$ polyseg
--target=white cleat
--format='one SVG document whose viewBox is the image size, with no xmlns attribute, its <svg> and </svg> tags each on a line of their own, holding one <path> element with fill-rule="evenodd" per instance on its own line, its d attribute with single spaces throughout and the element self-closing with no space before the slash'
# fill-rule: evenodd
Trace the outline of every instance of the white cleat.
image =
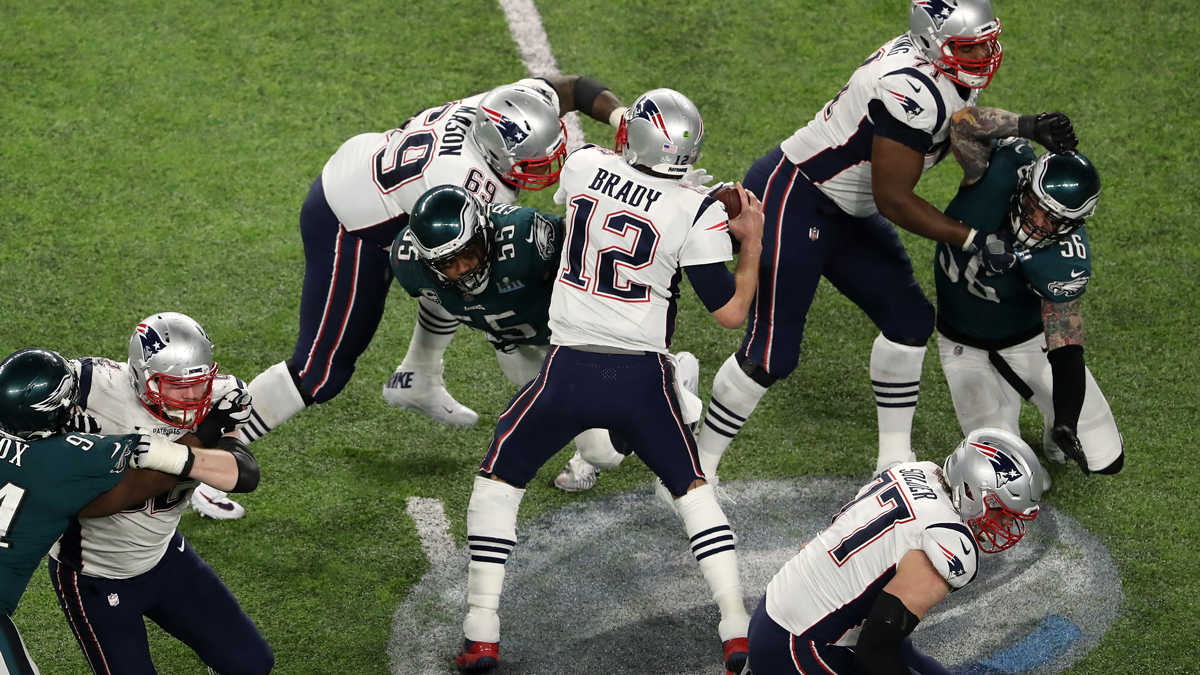
<svg viewBox="0 0 1200 675">
<path fill-rule="evenodd" d="M 216 519 L 227 520 L 234 520 L 242 518 L 245 513 L 245 508 L 228 497 L 227 493 L 202 483 L 193 492 L 191 496 L 192 507 L 203 516 Z"/>
<path fill-rule="evenodd" d="M 578 450 L 555 479 L 554 483 L 555 487 L 566 492 L 577 492 L 591 489 L 595 485 L 599 475 L 599 470 L 582 458 Z"/>
<path fill-rule="evenodd" d="M 471 427 L 478 421 L 478 413 L 458 403 L 447 391 L 440 368 L 435 372 L 429 372 L 406 370 L 399 366 L 382 389 L 383 398 L 390 405 L 415 411 L 443 424 L 456 427 Z"/>
</svg>

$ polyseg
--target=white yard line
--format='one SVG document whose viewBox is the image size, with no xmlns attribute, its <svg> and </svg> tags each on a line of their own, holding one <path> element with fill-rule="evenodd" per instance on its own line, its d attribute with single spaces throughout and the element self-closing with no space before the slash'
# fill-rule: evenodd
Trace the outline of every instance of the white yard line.
<svg viewBox="0 0 1200 675">
<path fill-rule="evenodd" d="M 449 533 L 450 523 L 446 515 L 442 501 L 438 498 L 408 497 L 406 511 L 415 523 L 423 551 L 432 567 L 436 567 L 449 561 L 455 550 L 454 542 Z"/>
<path fill-rule="evenodd" d="M 519 49 L 522 60 L 530 74 L 535 77 L 542 77 L 560 74 L 538 11 L 534 0 L 497 0 L 505 14 L 510 31 Z M 568 152 L 573 151 L 585 143 L 584 133 L 576 112 L 571 112 L 564 117 L 568 138 Z"/>
</svg>

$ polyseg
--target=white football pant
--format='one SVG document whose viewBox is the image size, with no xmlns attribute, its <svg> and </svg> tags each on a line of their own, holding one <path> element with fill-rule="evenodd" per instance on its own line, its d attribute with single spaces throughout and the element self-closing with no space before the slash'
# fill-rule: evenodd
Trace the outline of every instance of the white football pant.
<svg viewBox="0 0 1200 675">
<path fill-rule="evenodd" d="M 980 427 L 997 427 L 1019 435 L 1019 419 L 1022 397 L 1000 374 L 990 362 L 987 351 L 960 344 L 939 335 L 938 341 L 941 364 L 950 388 L 957 417 L 964 435 Z M 1086 373 L 1086 391 L 1077 431 L 1090 470 L 1094 471 L 1106 468 L 1122 454 L 1123 444 L 1110 407 L 1089 369 Z M 1054 420 L 1052 389 L 1052 370 L 1045 351 L 1045 335 L 1039 335 L 1021 344 L 998 351 L 1016 374 L 1033 392 L 1032 401 L 1040 410 L 1044 419 L 1043 443 L 1050 443 L 1049 432 Z"/>
</svg>

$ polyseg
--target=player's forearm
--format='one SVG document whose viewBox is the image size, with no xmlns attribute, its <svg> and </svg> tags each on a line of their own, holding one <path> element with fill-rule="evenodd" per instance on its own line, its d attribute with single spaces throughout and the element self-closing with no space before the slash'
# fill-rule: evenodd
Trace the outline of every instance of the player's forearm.
<svg viewBox="0 0 1200 675">
<path fill-rule="evenodd" d="M 559 98 L 561 115 L 574 111 L 579 111 L 603 123 L 610 123 L 610 118 L 613 112 L 622 106 L 620 100 L 604 85 L 593 78 L 570 75 L 565 76 L 553 76 L 545 78 L 552 84 Z"/>
<path fill-rule="evenodd" d="M 260 474 L 259 466 L 246 445 L 235 435 L 231 434 L 220 438 L 216 449 L 194 449 L 196 459 L 187 477 L 196 479 L 223 491 L 238 493 L 252 492 L 258 485 Z"/>
<path fill-rule="evenodd" d="M 975 106 L 962 109 L 953 116 L 951 127 L 951 146 L 956 158 L 964 171 L 963 185 L 970 185 L 982 177 L 989 163 L 992 139 L 1018 136 L 1020 115 L 997 108 Z"/>
<path fill-rule="evenodd" d="M 876 201 L 880 214 L 897 226 L 925 238 L 953 245 L 961 248 L 967 244 L 972 232 L 971 228 L 945 215 L 934 206 L 912 192 L 898 195 L 884 192 L 882 198 L 877 196 Z"/>
<path fill-rule="evenodd" d="M 1081 301 L 1077 299 L 1066 303 L 1055 303 L 1047 301 L 1042 301 L 1042 317 L 1046 340 L 1047 350 L 1052 351 L 1068 345 L 1078 345 L 1082 347 L 1084 343 L 1084 328 L 1080 305 Z"/>
<path fill-rule="evenodd" d="M 739 328 L 744 324 L 754 298 L 758 279 L 758 271 L 761 252 L 761 241 L 744 243 L 738 258 L 738 265 L 734 273 L 735 283 L 735 294 L 723 307 L 711 313 L 721 327 L 732 329 Z"/>
<path fill-rule="evenodd" d="M 105 517 L 141 505 L 146 501 L 166 492 L 177 486 L 178 478 L 158 471 L 130 468 L 125 471 L 118 485 L 93 500 L 78 513 L 78 517 L 89 518 Z"/>
<path fill-rule="evenodd" d="M 1076 431 L 1086 391 L 1086 369 L 1083 351 L 1083 326 L 1079 299 L 1066 303 L 1054 303 L 1043 301 L 1043 322 L 1046 330 L 1047 354 L 1052 373 L 1052 394 L 1054 413 L 1054 426 L 1064 426 Z"/>
</svg>

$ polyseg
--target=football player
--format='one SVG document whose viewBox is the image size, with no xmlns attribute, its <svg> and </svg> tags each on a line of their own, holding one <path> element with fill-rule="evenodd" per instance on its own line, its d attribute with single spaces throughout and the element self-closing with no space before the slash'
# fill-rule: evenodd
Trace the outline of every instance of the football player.
<svg viewBox="0 0 1200 675">
<path fill-rule="evenodd" d="M 797 368 L 807 313 L 822 275 L 863 310 L 881 331 L 872 348 L 869 375 L 876 393 L 879 440 L 877 471 L 894 462 L 912 460 L 911 432 L 926 344 L 934 328 L 934 310 L 914 278 L 912 264 L 892 224 L 982 258 L 980 264 L 991 272 L 1006 272 L 1017 263 L 1010 243 L 949 218 L 912 191 L 924 172 L 941 160 L 949 148 L 950 118 L 963 107 L 973 106 L 1001 63 L 1000 24 L 988 0 L 913 0 L 908 30 L 872 53 L 812 121 L 751 166 L 744 185 L 762 196 L 766 218 L 758 292 L 742 345 L 719 369 L 699 442 L 700 457 L 709 480 L 715 482 L 720 458 L 770 386 Z M 1025 117 L 1020 132 L 1057 151 L 1075 138 L 1055 115 Z"/>
<path fill-rule="evenodd" d="M 831 525 L 811 540 L 773 577 L 751 620 L 749 635 L 750 662 L 755 675 L 822 673 L 832 675 L 948 675 L 948 670 L 913 646 L 908 636 L 933 606 L 977 577 L 980 550 L 991 554 L 1015 546 L 1039 511 L 1042 483 L 1033 451 L 1017 436 L 1001 429 L 981 429 L 971 432 L 940 468 L 932 462 L 906 462 L 883 471 L 836 514 Z"/>
<path fill-rule="evenodd" d="M 1019 271 L 998 278 L 981 274 L 978 260 L 953 247 L 939 243 L 935 256 L 940 360 L 950 387 L 957 417 L 964 430 L 988 425 L 1019 433 L 1018 420 L 1022 399 L 1031 400 L 1040 410 L 1044 419 L 1043 449 L 1049 458 L 1061 462 L 1070 457 L 1086 472 L 1116 474 L 1124 466 L 1123 441 L 1108 403 L 1085 364 L 1081 301 L 1092 275 L 1092 254 L 1085 222 L 1097 206 L 1101 185 L 1097 170 L 1084 155 L 1072 152 L 1036 154 L 1028 142 L 1012 137 L 992 141 L 995 134 L 1016 135 L 1020 120 L 1015 114 L 992 108 L 967 108 L 955 115 L 952 137 L 954 151 L 964 169 L 963 185 L 946 210 L 947 215 L 983 232 L 1001 233 L 1014 239 L 1025 253 Z"/>
<path fill-rule="evenodd" d="M 216 673 L 269 673 L 275 658 L 262 635 L 209 565 L 200 558 L 176 527 L 200 478 L 219 489 L 242 494 L 256 489 L 260 467 L 236 432 L 249 416 L 249 397 L 241 380 L 219 372 L 212 355 L 213 345 L 199 324 L 186 315 L 166 312 L 142 320 L 131 337 L 127 364 L 100 358 L 83 358 L 73 362 L 79 378 L 79 406 L 97 420 L 103 432 L 146 433 L 154 438 L 196 445 L 196 462 L 180 471 L 178 484 L 106 518 L 75 518 L 50 552 L 49 573 L 62 610 L 93 673 L 155 674 L 150 655 L 144 616 L 193 649 Z"/>
<path fill-rule="evenodd" d="M 447 185 L 433 188 L 416 202 L 406 228 L 398 235 L 390 254 L 391 268 L 398 284 L 419 303 L 418 321 L 433 331 L 454 330 L 459 323 L 484 332 L 495 348 L 500 369 L 511 382 L 521 388 L 536 377 L 549 350 L 550 334 L 548 313 L 554 280 L 559 264 L 564 224 L 559 216 L 534 209 L 504 204 L 485 204 L 462 187 Z M 613 468 L 625 457 L 614 449 L 607 430 L 595 429 L 583 432 L 574 440 L 587 467 Z M 570 491 L 591 488 L 598 472 L 594 469 L 555 480 L 558 487 Z M 413 373 L 404 371 L 395 373 L 383 393 L 404 388 Z M 689 353 L 678 357 L 696 361 Z"/>
<path fill-rule="evenodd" d="M 500 620 L 497 613 L 507 559 L 515 546 L 517 511 L 526 486 L 539 468 L 571 439 L 588 428 L 609 429 L 623 437 L 672 494 L 701 569 L 721 613 L 719 631 L 727 671 L 740 672 L 745 662 L 748 619 L 744 606 L 733 532 L 699 466 L 689 422 L 692 417 L 681 407 L 675 368 L 667 357 L 673 331 L 679 280 L 685 270 L 698 296 L 721 326 L 737 329 L 745 319 L 755 287 L 761 242 L 762 214 L 758 200 L 739 187 L 743 212 L 730 221 L 721 203 L 679 180 L 695 162 L 705 139 L 702 118 L 691 100 L 667 88 L 644 93 L 623 115 L 617 137 L 620 153 L 589 145 L 573 153 L 566 162 L 555 201 L 567 206 L 567 231 L 553 289 L 549 313 L 551 347 L 538 376 L 515 396 L 500 419 L 474 485 L 466 519 L 471 554 L 464 642 L 456 663 L 462 672 L 493 672 L 499 661 Z M 732 258 L 730 231 L 742 244 L 736 274 L 724 265 Z"/>
<path fill-rule="evenodd" d="M 344 388 L 379 325 L 391 279 L 387 249 L 406 224 L 416 200 L 433 186 L 448 184 L 463 187 L 485 203 L 510 204 L 522 190 L 539 190 L 556 183 L 566 151 L 566 134 L 559 116 L 577 110 L 603 122 L 616 121 L 620 102 L 604 85 L 589 77 L 557 76 L 521 81 L 422 111 L 392 131 L 357 135 L 338 148 L 312 186 L 299 215 L 306 265 L 301 302 L 299 335 L 292 357 L 255 377 L 248 387 L 255 400 L 252 419 L 244 434 L 252 442 L 311 404 L 328 401 Z M 393 405 L 414 410 L 453 426 L 471 426 L 479 416 L 453 399 L 443 384 L 442 358 L 456 327 L 417 322 L 407 355 L 385 390 L 385 399 Z"/>
<path fill-rule="evenodd" d="M 75 517 L 106 517 L 174 486 L 178 475 L 187 475 L 190 466 L 206 479 L 216 480 L 213 472 L 199 468 L 208 458 L 151 434 L 96 436 L 97 423 L 85 414 L 74 414 L 80 393 L 76 376 L 68 361 L 53 351 L 25 348 L 0 361 L 0 673 L 38 673 L 11 618 L 36 567 Z M 172 475 L 158 471 L 140 470 L 138 466 L 168 470 Z"/>
</svg>

